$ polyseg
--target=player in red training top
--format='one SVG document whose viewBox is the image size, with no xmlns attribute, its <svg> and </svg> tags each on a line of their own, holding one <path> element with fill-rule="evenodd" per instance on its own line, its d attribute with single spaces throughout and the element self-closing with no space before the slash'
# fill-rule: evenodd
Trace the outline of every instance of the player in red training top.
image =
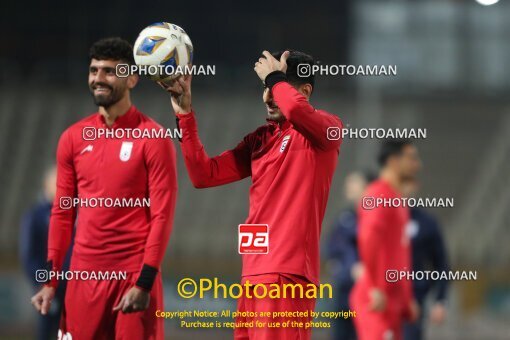
<svg viewBox="0 0 510 340">
<path fill-rule="evenodd" d="M 381 167 L 380 177 L 368 187 L 363 196 L 361 205 L 358 209 L 358 246 L 363 269 L 361 276 L 355 284 L 350 298 L 351 306 L 357 313 L 354 321 L 359 340 L 401 340 L 401 330 L 404 319 L 416 320 L 418 316 L 418 307 L 412 295 L 411 282 L 406 280 L 396 281 L 395 271 L 412 270 L 411 261 L 410 242 L 405 232 L 405 228 L 409 221 L 409 211 L 407 207 L 383 203 L 380 202 L 399 202 L 403 186 L 408 180 L 414 180 L 421 166 L 416 147 L 408 140 L 388 140 L 383 143 L 378 161 Z"/>
<path fill-rule="evenodd" d="M 55 273 L 61 269 L 63 259 L 70 244 L 73 227 L 77 216 L 77 223 L 70 271 L 86 272 L 87 276 L 73 277 L 68 283 L 59 337 L 65 339 L 163 339 L 163 320 L 154 317 L 155 311 L 164 307 L 160 267 L 171 232 L 177 190 L 175 148 L 169 139 L 157 138 L 134 139 L 137 135 L 128 131 L 156 131 L 163 128 L 131 104 L 130 92 L 138 82 L 137 74 L 120 79 L 115 73 L 117 63 L 133 63 L 132 48 L 129 43 L 119 38 L 108 38 L 96 42 L 90 50 L 89 87 L 99 111 L 71 126 L 61 135 L 57 152 L 57 191 L 51 215 L 48 248 L 48 270 Z M 58 281 L 54 277 L 32 299 L 35 308 L 43 314 L 47 314 Z M 105 273 L 118 273 L 107 278 Z M 100 131 L 116 132 L 109 135 Z M 84 280 L 88 276 L 95 279 Z"/>
<path fill-rule="evenodd" d="M 314 86 L 313 73 L 300 78 L 298 64 L 314 65 L 313 57 L 297 51 L 271 54 L 264 50 L 263 55 L 255 65 L 255 71 L 264 84 L 263 100 L 267 108 L 267 123 L 246 136 L 236 147 L 215 157 L 208 157 L 198 135 L 196 119 L 191 106 L 191 76 L 181 77 L 168 90 L 172 95 L 172 104 L 182 131 L 181 147 L 189 175 L 195 187 L 202 188 L 223 185 L 251 176 L 249 215 L 245 224 L 268 224 L 268 254 L 243 254 L 242 283 L 248 281 L 252 284 L 287 284 L 291 283 L 303 285 L 319 283 L 319 241 L 322 223 L 332 179 L 337 163 L 341 142 L 339 130 L 343 125 L 337 116 L 314 108 L 308 101 Z M 289 311 L 308 311 L 314 309 L 315 299 L 298 298 L 251 298 L 244 296 L 238 300 L 238 309 L 252 312 Z M 236 328 L 235 339 L 310 339 L 310 328 L 255 328 Z M 304 322 L 310 320 L 304 317 L 291 319 Z M 282 321 L 260 318 L 260 322 Z M 252 318 L 237 321 L 251 322 Z"/>
</svg>

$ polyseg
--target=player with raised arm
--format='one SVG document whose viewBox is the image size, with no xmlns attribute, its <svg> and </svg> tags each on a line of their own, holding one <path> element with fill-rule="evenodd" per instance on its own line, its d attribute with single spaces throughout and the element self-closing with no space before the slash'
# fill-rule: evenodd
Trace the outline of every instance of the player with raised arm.
<svg viewBox="0 0 510 340">
<path fill-rule="evenodd" d="M 268 224 L 269 253 L 265 254 L 243 254 L 242 283 L 248 281 L 252 284 L 278 285 L 291 284 L 303 285 L 319 283 L 319 240 L 331 182 L 337 164 L 341 139 L 328 139 L 328 128 L 339 129 L 343 126 L 338 116 L 316 109 L 308 102 L 314 87 L 314 76 L 299 77 L 298 64 L 314 65 L 312 56 L 296 51 L 271 54 L 265 50 L 254 68 L 264 85 L 263 100 L 267 108 L 267 122 L 242 139 L 236 147 L 215 157 L 208 157 L 198 135 L 196 118 L 191 106 L 191 76 L 181 77 L 166 90 L 172 94 L 171 99 L 182 133 L 181 148 L 190 178 L 196 188 L 204 188 L 226 184 L 251 176 L 250 205 L 246 224 Z M 238 300 L 238 310 L 254 312 L 302 312 L 314 310 L 315 298 L 249 298 L 245 295 Z M 286 328 L 252 327 L 248 328 L 237 328 L 234 335 L 236 339 L 310 339 L 311 328 Z M 310 317 L 298 317 L 291 320 L 307 322 Z M 257 318 L 262 322 L 273 322 L 271 318 Z M 249 322 L 255 319 L 248 317 L 237 320 Z"/>
<path fill-rule="evenodd" d="M 97 132 L 101 129 L 112 131 L 123 129 L 162 129 L 160 125 L 140 112 L 131 102 L 130 92 L 138 82 L 137 74 L 120 79 L 115 72 L 117 64 L 133 63 L 132 46 L 121 38 L 108 38 L 96 42 L 90 50 L 89 87 L 99 111 L 71 126 L 60 137 L 57 153 L 57 191 L 51 214 L 48 248 L 48 271 L 57 272 L 61 270 L 64 257 L 69 246 L 74 225 L 77 219 L 75 242 L 71 263 L 71 271 L 104 272 L 126 272 L 126 280 L 72 280 L 68 282 L 59 337 L 66 339 L 163 339 L 163 320 L 154 317 L 155 311 L 164 307 L 160 267 L 171 232 L 177 191 L 175 147 L 169 139 L 104 138 Z M 57 281 L 54 276 L 32 299 L 32 304 L 43 314 L 47 313 L 55 292 Z M 122 199 L 150 203 L 125 206 L 77 206 L 68 204 L 75 198 L 86 199 L 99 198 Z"/>
</svg>

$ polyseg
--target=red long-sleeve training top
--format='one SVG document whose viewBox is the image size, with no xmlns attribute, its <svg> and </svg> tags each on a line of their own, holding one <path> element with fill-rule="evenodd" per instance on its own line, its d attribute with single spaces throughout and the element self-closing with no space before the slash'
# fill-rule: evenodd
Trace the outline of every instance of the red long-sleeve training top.
<svg viewBox="0 0 510 340">
<path fill-rule="evenodd" d="M 249 197 L 249 214 L 245 222 L 251 224 L 269 224 L 269 254 L 242 254 L 243 269 L 241 275 L 246 276 L 270 273 L 285 273 L 303 276 L 313 283 L 319 284 L 319 239 L 330 187 L 339 154 L 341 140 L 329 140 L 327 136 L 328 127 L 342 128 L 342 123 L 337 116 L 313 108 L 304 96 L 287 82 L 280 82 L 272 87 L 273 98 L 286 119 L 280 123 L 270 121 L 249 134 L 233 149 L 211 158 L 206 153 L 198 135 L 194 112 L 178 115 L 182 135 L 181 147 L 190 178 L 195 186 L 200 188 L 216 186 L 240 180 L 251 175 L 252 181 Z M 237 229 L 233 225 L 232 236 L 236 237 Z"/>
<path fill-rule="evenodd" d="M 48 261 L 53 261 L 53 270 L 60 270 L 66 252 L 70 244 L 73 226 L 77 215 L 76 232 L 71 264 L 71 270 L 99 270 L 137 272 L 146 264 L 155 268 L 160 267 L 171 232 L 177 191 L 176 158 L 174 144 L 167 138 L 98 138 L 89 141 L 83 137 L 89 130 L 107 129 L 103 116 L 98 112 L 70 126 L 62 135 L 59 141 L 57 153 L 57 191 L 51 214 L 48 247 Z M 62 197 L 139 199 L 138 202 L 145 198 L 150 200 L 150 207 L 145 204 L 132 207 L 106 205 L 93 207 L 82 206 L 63 209 L 60 201 Z M 117 118 L 111 129 L 138 129 L 142 131 L 163 129 L 160 125 L 131 106 L 127 113 Z M 137 134 L 126 135 L 132 137 Z"/>
<path fill-rule="evenodd" d="M 387 274 L 387 271 L 395 271 L 412 270 L 411 263 L 410 242 L 405 232 L 405 228 L 409 221 L 409 210 L 405 207 L 387 207 L 379 206 L 372 209 L 364 209 L 361 203 L 358 209 L 358 245 L 361 261 L 364 267 L 363 273 L 353 289 L 352 300 L 355 308 L 360 304 L 370 304 L 370 299 L 369 295 L 372 288 L 377 288 L 386 294 L 388 312 L 401 313 L 408 317 L 412 296 L 411 281 L 403 280 L 392 282 L 394 278 L 393 274 Z M 401 195 L 392 188 L 389 183 L 383 180 L 376 180 L 366 190 L 363 197 L 383 198 L 390 199 L 401 198 Z"/>
</svg>

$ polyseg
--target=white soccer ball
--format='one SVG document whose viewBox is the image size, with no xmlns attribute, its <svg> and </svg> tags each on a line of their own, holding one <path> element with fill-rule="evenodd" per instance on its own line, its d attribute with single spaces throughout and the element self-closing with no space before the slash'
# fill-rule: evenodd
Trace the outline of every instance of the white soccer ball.
<svg viewBox="0 0 510 340">
<path fill-rule="evenodd" d="M 142 30 L 135 42 L 133 50 L 134 58 L 135 62 L 138 66 L 140 73 L 148 75 L 153 80 L 167 82 L 176 78 L 186 70 L 187 66 L 192 64 L 193 54 L 193 46 L 189 37 L 183 29 L 177 25 L 165 22 L 159 22 L 151 25 Z M 140 72 L 145 69 L 145 72 Z"/>
</svg>

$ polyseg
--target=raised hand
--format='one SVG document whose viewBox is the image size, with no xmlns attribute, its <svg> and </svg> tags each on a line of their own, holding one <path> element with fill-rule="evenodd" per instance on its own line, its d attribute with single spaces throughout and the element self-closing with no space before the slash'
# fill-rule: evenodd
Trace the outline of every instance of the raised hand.
<svg viewBox="0 0 510 340">
<path fill-rule="evenodd" d="M 191 112 L 191 83 L 192 75 L 183 75 L 174 80 L 171 84 L 167 84 L 162 82 L 157 82 L 161 87 L 171 94 L 171 100 L 172 106 L 176 114 L 186 114 Z"/>
<path fill-rule="evenodd" d="M 261 80 L 264 81 L 267 75 L 275 71 L 281 71 L 285 73 L 287 69 L 287 60 L 291 52 L 286 51 L 281 55 L 280 60 L 278 60 L 272 56 L 270 52 L 266 51 L 263 51 L 263 56 L 265 57 L 260 57 L 258 61 L 255 63 L 254 68 L 255 71 Z"/>
</svg>

